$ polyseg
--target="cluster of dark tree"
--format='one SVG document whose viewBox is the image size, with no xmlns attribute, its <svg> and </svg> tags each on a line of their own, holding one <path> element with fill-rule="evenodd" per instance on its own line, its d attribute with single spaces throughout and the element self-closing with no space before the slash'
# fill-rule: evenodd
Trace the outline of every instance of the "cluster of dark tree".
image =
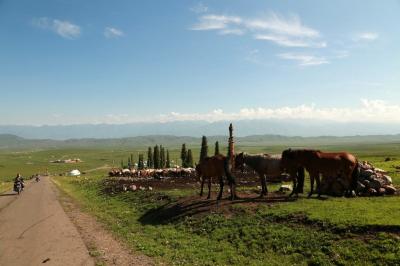
<svg viewBox="0 0 400 266">
<path fill-rule="evenodd" d="M 137 169 L 141 170 L 145 168 L 149 168 L 158 169 L 169 168 L 171 167 L 171 163 L 170 159 L 169 150 L 167 150 L 161 145 L 157 145 L 152 148 L 148 146 L 147 156 L 147 160 L 144 159 L 144 156 L 141 152 L 138 156 Z M 125 165 L 123 160 L 121 160 L 121 167 L 122 169 L 126 168 L 130 169 L 134 167 L 135 163 L 133 158 L 133 154 L 131 154 L 129 158 L 128 156 L 128 161 L 127 165 Z"/>
<path fill-rule="evenodd" d="M 143 154 L 139 154 L 138 158 L 137 167 L 140 170 L 146 168 L 156 169 L 171 168 L 171 162 L 168 148 L 167 150 L 161 145 L 157 145 L 153 147 L 148 147 L 147 156 L 147 160 L 145 160 Z M 181 165 L 183 168 L 194 167 L 194 162 L 193 157 L 192 150 L 186 148 L 186 143 L 182 144 L 180 159 L 182 163 Z M 208 149 L 207 138 L 203 135 L 201 146 L 199 161 L 203 160 L 204 158 L 208 156 Z M 123 160 L 121 160 L 121 169 L 127 168 L 132 169 L 135 164 L 133 157 L 133 153 L 128 158 L 128 162 L 126 166 Z M 219 145 L 218 140 L 215 144 L 215 155 L 219 154 Z"/>
<path fill-rule="evenodd" d="M 155 145 L 153 149 L 150 147 L 148 147 L 147 156 L 147 167 L 149 168 L 158 169 L 169 168 L 171 167 L 171 163 L 170 159 L 169 150 L 167 150 L 161 145 Z M 144 166 L 144 159 L 142 157 L 143 164 L 143 168 Z M 144 169 L 138 166 L 139 169 Z"/>
<path fill-rule="evenodd" d="M 194 166 L 192 150 L 186 148 L 186 144 L 185 143 L 183 144 L 182 145 L 180 157 L 182 162 L 182 167 L 185 168 L 192 167 Z"/>
</svg>

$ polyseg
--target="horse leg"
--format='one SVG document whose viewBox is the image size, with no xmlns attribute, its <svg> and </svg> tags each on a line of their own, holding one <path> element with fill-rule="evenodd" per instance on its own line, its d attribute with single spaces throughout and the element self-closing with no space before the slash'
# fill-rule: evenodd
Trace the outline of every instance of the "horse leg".
<svg viewBox="0 0 400 266">
<path fill-rule="evenodd" d="M 220 200 L 222 197 L 224 184 L 223 177 L 219 177 L 220 187 L 219 196 L 218 194 L 217 200 Z"/>
<path fill-rule="evenodd" d="M 293 189 L 291 193 L 290 192 L 289 197 L 292 197 L 294 193 L 295 195 L 296 193 L 296 197 L 298 197 L 297 184 L 297 178 L 294 177 L 292 181 L 293 181 Z"/>
<path fill-rule="evenodd" d="M 321 184 L 320 179 L 320 175 L 316 176 L 316 184 L 318 196 L 319 199 L 321 196 L 321 189 L 320 184 L 321 186 L 320 182 Z"/>
<path fill-rule="evenodd" d="M 264 176 L 263 178 L 264 186 L 264 195 L 267 196 L 268 195 L 268 191 L 266 179 L 268 177 Z"/>
<path fill-rule="evenodd" d="M 314 191 L 313 192 L 314 188 L 314 178 L 315 178 L 314 174 L 310 174 L 310 187 L 311 185 L 310 191 L 308 195 L 308 197 L 309 199 L 312 195 Z"/>
<path fill-rule="evenodd" d="M 202 177 L 201 184 L 200 198 L 202 195 L 203 197 L 203 193 L 204 181 L 205 183 L 204 177 Z"/>
<path fill-rule="evenodd" d="M 265 178 L 264 174 L 259 173 L 260 181 L 261 185 L 261 189 L 260 198 L 262 198 L 265 194 Z"/>
<path fill-rule="evenodd" d="M 236 194 L 236 182 L 235 177 L 231 174 L 230 170 L 229 172 L 226 172 L 226 176 L 228 180 L 229 186 L 230 184 L 231 196 L 231 200 L 233 200 L 239 197 Z M 223 183 L 223 177 L 221 177 L 222 181 Z"/>
<path fill-rule="evenodd" d="M 212 177 L 209 178 L 208 187 L 208 195 L 207 199 L 210 199 L 211 197 L 211 191 Z"/>
</svg>

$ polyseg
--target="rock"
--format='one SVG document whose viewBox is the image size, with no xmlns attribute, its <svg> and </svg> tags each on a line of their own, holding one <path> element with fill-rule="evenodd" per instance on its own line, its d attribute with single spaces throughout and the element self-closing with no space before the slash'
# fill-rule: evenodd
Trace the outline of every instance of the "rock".
<svg viewBox="0 0 400 266">
<path fill-rule="evenodd" d="M 142 191 L 146 190 L 145 189 L 145 187 L 141 186 L 138 188 Z"/>
<path fill-rule="evenodd" d="M 378 178 L 379 177 L 375 174 L 370 175 L 367 179 L 367 180 L 372 181 Z"/>
<path fill-rule="evenodd" d="M 360 192 L 365 190 L 366 188 L 366 186 L 360 182 L 358 180 L 357 185 L 357 191 Z"/>
<path fill-rule="evenodd" d="M 380 173 L 385 174 L 388 172 L 384 170 L 379 168 L 374 168 L 374 170 L 376 173 Z"/>
<path fill-rule="evenodd" d="M 343 184 L 338 180 L 334 182 L 333 182 L 331 186 L 330 193 L 329 193 L 330 195 L 340 197 L 344 195 L 344 189 L 345 191 Z"/>
<path fill-rule="evenodd" d="M 366 180 L 362 181 L 362 184 L 364 184 L 366 188 L 370 188 L 370 181 L 369 180 Z"/>
<path fill-rule="evenodd" d="M 371 196 L 373 196 L 377 194 L 377 191 L 375 189 L 371 188 L 368 189 L 368 194 Z"/>
<path fill-rule="evenodd" d="M 396 189 L 394 186 L 390 185 L 388 185 L 384 186 L 384 187 L 386 191 L 386 194 L 391 195 L 395 194 L 397 190 Z"/>
<path fill-rule="evenodd" d="M 280 192 L 288 192 L 293 190 L 292 185 L 281 185 L 281 187 L 279 189 Z"/>
<path fill-rule="evenodd" d="M 128 187 L 124 184 L 122 188 L 125 193 L 128 189 Z"/>
<path fill-rule="evenodd" d="M 376 190 L 376 191 L 380 190 L 378 189 L 382 187 L 382 186 L 380 182 L 378 180 L 374 179 L 375 180 L 371 180 L 369 185 L 370 187 L 371 188 Z"/>
<path fill-rule="evenodd" d="M 365 170 L 361 170 L 359 178 L 360 177 L 362 179 L 369 179 L 374 173 L 372 169 L 369 169 Z"/>
<path fill-rule="evenodd" d="M 153 189 L 150 185 L 148 188 L 149 191 L 152 191 Z"/>
<path fill-rule="evenodd" d="M 386 191 L 385 188 L 381 187 L 380 189 L 379 187 L 378 194 L 381 195 L 385 195 Z"/>
<path fill-rule="evenodd" d="M 391 177 L 387 175 L 383 175 L 381 179 L 382 180 L 384 185 L 391 185 L 392 183 L 392 179 Z"/>
<path fill-rule="evenodd" d="M 137 190 L 137 186 L 136 185 L 132 185 L 129 187 L 131 191 L 136 191 Z"/>
</svg>

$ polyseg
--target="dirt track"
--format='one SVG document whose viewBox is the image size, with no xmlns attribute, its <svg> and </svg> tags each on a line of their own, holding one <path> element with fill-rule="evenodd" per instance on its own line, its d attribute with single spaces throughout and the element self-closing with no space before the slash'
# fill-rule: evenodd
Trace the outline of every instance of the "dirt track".
<svg viewBox="0 0 400 266">
<path fill-rule="evenodd" d="M 33 182 L 27 182 L 25 191 L 19 196 L 13 195 L 12 193 L 0 194 L 0 265 L 83 265 L 95 265 L 85 245 L 78 232 L 67 216 L 57 199 L 54 186 L 47 177 L 43 177 L 39 183 Z"/>
</svg>

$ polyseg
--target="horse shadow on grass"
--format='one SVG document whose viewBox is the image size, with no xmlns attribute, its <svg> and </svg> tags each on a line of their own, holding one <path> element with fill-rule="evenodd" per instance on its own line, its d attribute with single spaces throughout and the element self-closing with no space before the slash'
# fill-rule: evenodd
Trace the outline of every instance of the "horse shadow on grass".
<svg viewBox="0 0 400 266">
<path fill-rule="evenodd" d="M 200 216 L 210 214 L 214 214 L 233 215 L 232 206 L 239 204 L 249 205 L 253 207 L 259 204 L 267 204 L 269 205 L 282 202 L 292 202 L 298 200 L 295 198 L 290 198 L 285 195 L 277 196 L 265 198 L 255 197 L 251 197 L 241 198 L 231 201 L 228 198 L 220 200 L 211 200 L 203 199 L 198 196 L 189 197 L 175 202 L 165 204 L 157 208 L 149 210 L 139 218 L 139 222 L 145 225 L 159 225 L 171 223 L 181 220 L 186 217 Z"/>
</svg>

